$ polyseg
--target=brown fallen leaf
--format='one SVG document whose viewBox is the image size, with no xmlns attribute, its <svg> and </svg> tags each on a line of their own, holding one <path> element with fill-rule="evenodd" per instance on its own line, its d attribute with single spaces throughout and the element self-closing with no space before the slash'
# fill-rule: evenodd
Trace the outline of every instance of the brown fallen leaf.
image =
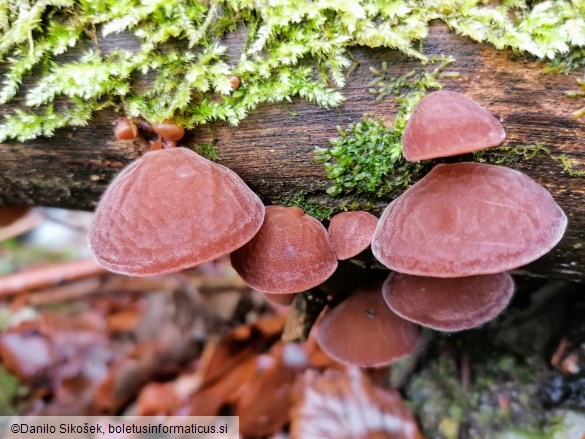
<svg viewBox="0 0 585 439">
<path fill-rule="evenodd" d="M 322 374 L 309 369 L 299 381 L 297 391 L 297 399 L 292 412 L 291 427 L 291 439 L 319 438 L 324 439 L 423 439 L 411 412 L 404 405 L 398 392 L 375 387 L 358 367 L 350 367 L 345 370 L 328 370 Z"/>
<path fill-rule="evenodd" d="M 9 296 L 28 291 L 37 289 L 44 288 L 64 282 L 103 274 L 108 272 L 93 259 L 84 259 L 45 266 L 32 268 L 19 272 L 3 276 L 0 276 L 0 297 Z"/>
<path fill-rule="evenodd" d="M 309 359 L 304 345 L 298 344 L 285 344 L 279 341 L 269 353 L 259 358 L 257 365 L 258 369 L 254 377 L 243 385 L 240 391 L 240 395 L 235 408 L 235 415 L 240 417 L 240 433 L 246 436 L 265 436 L 277 433 L 289 420 L 289 411 L 293 404 L 292 391 L 296 376 L 307 368 Z"/>
</svg>

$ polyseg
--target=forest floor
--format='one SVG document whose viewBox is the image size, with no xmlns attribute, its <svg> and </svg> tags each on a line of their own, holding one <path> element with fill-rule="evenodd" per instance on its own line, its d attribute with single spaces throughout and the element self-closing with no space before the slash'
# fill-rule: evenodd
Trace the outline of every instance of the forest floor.
<svg viewBox="0 0 585 439">
<path fill-rule="evenodd" d="M 393 366 L 379 371 L 350 368 L 327 358 L 311 336 L 307 342 L 295 344 L 279 341 L 289 311 L 248 288 L 224 259 L 179 273 L 149 278 L 133 278 L 105 272 L 88 261 L 85 233 L 91 215 L 50 209 L 42 211 L 43 221 L 32 233 L 0 242 L 0 414 L 88 415 L 107 414 L 119 415 L 238 414 L 243 437 L 306 438 L 306 431 L 319 431 L 320 425 L 336 425 L 339 435 L 322 437 L 340 437 L 352 428 L 344 410 L 358 403 L 379 414 L 389 413 L 399 417 L 406 428 L 417 427 L 424 437 L 450 439 L 477 438 L 527 438 L 583 439 L 585 429 L 585 286 L 554 280 L 515 277 L 518 289 L 508 309 L 495 320 L 478 329 L 451 334 L 424 330 L 417 353 Z M 361 427 L 368 438 L 383 432 L 368 429 L 368 414 L 364 412 Z M 317 401 L 310 396 L 314 391 L 322 397 Z M 375 437 L 396 437 L 387 433 Z"/>
</svg>

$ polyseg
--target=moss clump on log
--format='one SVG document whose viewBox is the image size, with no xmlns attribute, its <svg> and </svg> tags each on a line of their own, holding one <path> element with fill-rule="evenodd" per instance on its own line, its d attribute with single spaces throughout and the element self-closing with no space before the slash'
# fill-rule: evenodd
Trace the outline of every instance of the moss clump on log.
<svg viewBox="0 0 585 439">
<path fill-rule="evenodd" d="M 359 2 L 345 1 L 203 1 L 156 0 L 145 3 L 135 0 L 104 0 L 100 1 L 74 0 L 8 0 L 0 5 L 0 61 L 3 65 L 0 90 L 0 104 L 13 103 L 0 122 L 0 141 L 13 138 L 23 141 L 40 136 L 50 136 L 58 127 L 86 125 L 96 111 L 110 108 L 132 117 L 141 116 L 154 123 L 171 117 L 188 128 L 214 120 L 225 120 L 235 125 L 260 103 L 289 101 L 294 95 L 325 107 L 338 106 L 344 99 L 339 90 L 345 85 L 345 73 L 352 63 L 350 48 L 356 45 L 393 48 L 424 60 L 416 45 L 427 36 L 430 20 L 441 19 L 456 32 L 481 42 L 488 42 L 499 49 L 510 48 L 543 59 L 576 56 L 585 45 L 585 4 L 582 0 L 533 3 L 528 1 L 509 0 L 492 7 L 477 0 L 442 0 L 422 5 L 414 0 L 400 0 L 388 3 L 371 0 Z M 232 60 L 221 39 L 239 30 L 244 43 L 238 60 Z M 118 33 L 132 34 L 137 40 L 135 49 L 123 47 L 111 48 L 108 37 Z M 234 90 L 230 79 L 234 74 L 240 78 L 241 86 Z M 72 49 L 84 49 L 83 55 L 71 58 Z M 149 87 L 144 87 L 144 79 L 149 79 Z M 24 81 L 31 85 L 23 89 Z"/>
</svg>

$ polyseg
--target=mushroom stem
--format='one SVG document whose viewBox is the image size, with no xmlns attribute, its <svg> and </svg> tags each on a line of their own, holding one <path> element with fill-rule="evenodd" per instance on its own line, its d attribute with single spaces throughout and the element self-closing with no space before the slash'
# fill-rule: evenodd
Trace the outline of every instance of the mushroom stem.
<svg viewBox="0 0 585 439">
<path fill-rule="evenodd" d="M 312 289 L 307 291 L 297 294 L 293 300 L 281 339 L 284 342 L 299 342 L 306 341 L 313 325 L 327 303 L 327 294 L 318 289 Z"/>
</svg>

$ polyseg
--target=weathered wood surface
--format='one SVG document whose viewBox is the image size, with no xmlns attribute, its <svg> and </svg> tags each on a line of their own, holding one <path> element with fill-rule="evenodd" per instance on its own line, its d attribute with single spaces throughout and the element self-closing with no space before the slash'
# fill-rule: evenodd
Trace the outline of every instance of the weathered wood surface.
<svg viewBox="0 0 585 439">
<path fill-rule="evenodd" d="M 186 145 L 210 142 L 213 135 L 220 152 L 221 163 L 237 172 L 268 204 L 282 196 L 302 190 L 317 196 L 322 195 L 329 184 L 323 173 L 323 165 L 313 161 L 312 152 L 315 146 L 326 146 L 330 138 L 336 136 L 336 126 L 358 121 L 364 112 L 376 113 L 391 122 L 395 106 L 388 100 L 378 104 L 367 90 L 372 77 L 367 66 L 379 66 L 382 61 L 387 61 L 393 74 L 399 75 L 413 69 L 418 63 L 393 50 L 355 49 L 354 54 L 360 65 L 350 74 L 345 92 L 347 102 L 340 109 L 326 110 L 298 101 L 286 107 L 281 105 L 262 105 L 237 127 L 220 123 L 194 130 L 185 140 Z M 540 75 L 541 65 L 454 35 L 437 22 L 425 44 L 425 53 L 453 55 L 457 60 L 450 68 L 460 73 L 460 78 L 444 80 L 445 89 L 462 92 L 476 100 L 501 119 L 510 145 L 544 142 L 556 153 L 562 153 L 573 159 L 581 170 L 585 170 L 585 122 L 572 119 L 569 113 L 578 107 L 579 103 L 564 96 L 564 91 L 574 88 L 576 75 Z M 139 142 L 118 142 L 113 138 L 111 122 L 116 117 L 112 114 L 99 114 L 89 127 L 59 130 L 55 137 L 23 143 L 12 142 L 0 145 L 0 204 L 30 204 L 92 210 L 110 180 L 126 164 L 147 150 L 149 145 Z M 558 163 L 546 158 L 538 157 L 514 166 L 546 186 L 569 216 L 569 228 L 560 245 L 549 255 L 526 269 L 531 274 L 585 281 L 585 179 L 566 176 Z M 381 201 L 375 213 L 379 213 L 384 205 Z"/>
</svg>

